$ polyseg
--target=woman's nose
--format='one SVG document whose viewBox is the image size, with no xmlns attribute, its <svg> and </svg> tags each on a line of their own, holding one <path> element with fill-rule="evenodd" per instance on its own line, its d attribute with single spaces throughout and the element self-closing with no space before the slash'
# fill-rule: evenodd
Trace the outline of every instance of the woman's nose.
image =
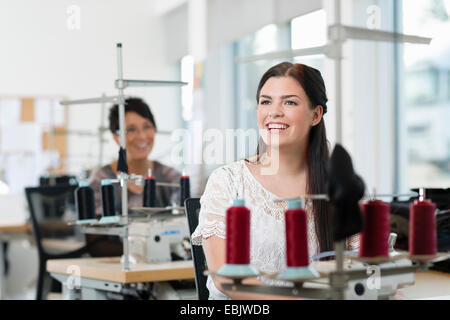
<svg viewBox="0 0 450 320">
<path fill-rule="evenodd" d="M 283 111 L 281 103 L 274 103 L 271 107 L 269 111 L 268 116 L 273 117 L 279 117 L 283 115 Z"/>
</svg>

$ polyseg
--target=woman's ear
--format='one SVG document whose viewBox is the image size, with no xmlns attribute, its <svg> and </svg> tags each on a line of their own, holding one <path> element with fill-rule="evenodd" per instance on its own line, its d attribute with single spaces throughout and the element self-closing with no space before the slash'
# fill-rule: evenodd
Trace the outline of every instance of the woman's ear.
<svg viewBox="0 0 450 320">
<path fill-rule="evenodd" d="M 313 111 L 313 115 L 312 126 L 318 125 L 317 124 L 321 121 L 323 114 L 323 107 L 321 105 L 317 105 L 315 109 Z"/>
</svg>

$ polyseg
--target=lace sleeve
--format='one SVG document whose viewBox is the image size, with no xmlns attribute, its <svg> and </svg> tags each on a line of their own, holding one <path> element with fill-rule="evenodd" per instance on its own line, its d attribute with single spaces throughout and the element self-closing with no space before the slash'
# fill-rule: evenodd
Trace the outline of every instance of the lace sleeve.
<svg viewBox="0 0 450 320">
<path fill-rule="evenodd" d="M 352 251 L 359 250 L 360 242 L 360 234 L 358 233 L 346 239 L 346 250 Z"/>
<path fill-rule="evenodd" d="M 209 178 L 204 192 L 200 200 L 201 207 L 199 215 L 199 224 L 192 235 L 191 240 L 193 245 L 202 245 L 202 239 L 215 235 L 225 240 L 225 215 L 226 211 L 231 204 L 232 196 L 232 178 L 230 172 L 226 168 L 222 167 L 213 171 Z"/>
</svg>

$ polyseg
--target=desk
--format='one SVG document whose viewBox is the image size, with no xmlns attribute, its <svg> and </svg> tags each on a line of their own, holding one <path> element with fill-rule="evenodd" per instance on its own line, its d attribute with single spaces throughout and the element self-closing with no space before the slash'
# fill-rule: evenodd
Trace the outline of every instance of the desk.
<svg viewBox="0 0 450 320">
<path fill-rule="evenodd" d="M 120 293 L 125 289 L 141 283 L 188 279 L 194 279 L 193 261 L 176 261 L 164 263 L 150 264 L 139 263 L 130 265 L 130 270 L 126 271 L 122 269 L 122 265 L 120 262 L 120 257 L 113 257 L 109 258 L 88 258 L 47 260 L 47 270 L 50 275 L 62 283 L 63 291 L 63 297 L 66 299 L 101 300 L 108 298 L 106 292 L 113 292 Z"/>
<path fill-rule="evenodd" d="M 62 239 L 54 238 L 43 238 L 41 241 L 42 245 L 45 249 L 47 251 L 50 253 L 56 254 L 60 254 L 65 252 L 74 251 L 80 249 L 85 245 L 85 241 L 80 241 L 74 237 L 69 237 L 67 238 L 60 238 Z"/>
<path fill-rule="evenodd" d="M 0 300 L 4 299 L 4 279 L 5 281 L 4 274 L 5 273 L 4 266 L 4 254 L 5 256 L 4 247 L 4 243 L 6 243 L 13 239 L 18 239 L 29 238 L 31 234 L 32 229 L 31 224 L 27 223 L 19 224 L 8 224 L 2 225 L 0 222 Z"/>
<path fill-rule="evenodd" d="M 415 273 L 415 284 L 411 286 L 400 289 L 401 295 L 404 299 L 428 299 L 433 298 L 450 300 L 450 273 L 445 273 L 431 270 L 424 272 L 419 272 Z"/>
</svg>

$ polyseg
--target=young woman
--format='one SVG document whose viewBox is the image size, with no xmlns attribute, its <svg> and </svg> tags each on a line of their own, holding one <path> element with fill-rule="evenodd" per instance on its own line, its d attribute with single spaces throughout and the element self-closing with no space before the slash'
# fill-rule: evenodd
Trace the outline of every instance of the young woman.
<svg viewBox="0 0 450 320">
<path fill-rule="evenodd" d="M 244 197 L 246 206 L 251 210 L 251 247 L 250 252 L 251 264 L 261 271 L 267 273 L 281 272 L 286 266 L 284 220 L 284 213 L 287 207 L 285 202 L 275 203 L 275 199 L 295 197 L 305 194 L 325 193 L 327 177 L 326 167 L 329 153 L 323 116 L 327 110 L 327 98 L 324 82 L 319 71 L 306 65 L 285 62 L 272 67 L 263 76 L 257 89 L 257 122 L 263 142 L 256 156 L 217 168 L 209 177 L 205 191 L 201 199 L 201 208 L 198 227 L 192 236 L 192 244 L 203 245 L 209 271 L 217 271 L 225 262 L 225 213 L 235 196 Z M 306 208 L 308 215 L 308 249 L 310 257 L 320 252 L 333 250 L 331 220 L 328 203 L 321 201 L 307 201 Z M 225 280 L 215 276 L 208 276 L 207 286 L 210 292 L 210 299 L 273 299 L 278 297 L 272 296 L 238 292 L 224 291 L 221 285 Z M 247 282 L 283 285 L 287 283 L 270 280 L 264 277 L 259 277 Z M 347 240 L 347 249 L 354 250 L 358 247 L 357 236 Z"/>
<path fill-rule="evenodd" d="M 148 169 L 151 169 L 156 181 L 179 183 L 181 174 L 178 171 L 159 162 L 147 159 L 154 145 L 156 129 L 156 124 L 152 113 L 149 107 L 142 99 L 136 98 L 128 98 L 125 102 L 125 116 L 126 146 L 127 162 L 129 174 L 135 174 L 144 176 L 148 176 Z M 117 160 L 95 171 L 91 176 L 89 182 L 95 193 L 96 214 L 102 215 L 101 179 L 115 179 L 118 173 L 117 168 Z M 97 242 L 91 247 L 91 255 L 96 256 L 117 256 L 122 255 L 122 244 L 119 237 L 114 237 L 115 241 Z M 170 205 L 174 202 L 178 203 L 180 196 L 179 189 L 167 187 L 162 187 L 158 186 L 156 192 L 156 206 L 163 207 Z M 130 182 L 127 186 L 128 188 L 128 207 L 142 207 L 143 203 L 143 187 Z M 120 145 L 119 132 L 119 118 L 118 105 L 114 105 L 110 110 L 109 119 L 109 128 L 117 145 Z M 121 187 L 114 185 L 116 202 L 115 206 L 116 210 L 121 211 Z M 88 241 L 91 241 L 98 236 L 88 235 Z"/>
</svg>

